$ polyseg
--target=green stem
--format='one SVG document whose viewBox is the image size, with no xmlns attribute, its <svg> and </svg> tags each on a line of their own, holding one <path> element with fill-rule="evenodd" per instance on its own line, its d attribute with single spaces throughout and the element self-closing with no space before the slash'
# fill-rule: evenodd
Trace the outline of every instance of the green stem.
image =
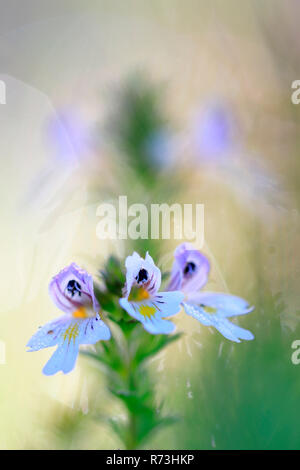
<svg viewBox="0 0 300 470">
<path fill-rule="evenodd" d="M 127 450 L 133 450 L 137 448 L 137 444 L 136 427 L 136 418 L 134 413 L 129 410 L 128 411 L 128 441 L 126 447 Z"/>
<path fill-rule="evenodd" d="M 128 436 L 126 446 L 126 450 L 135 450 L 138 444 L 137 439 L 137 422 L 135 412 L 129 407 L 127 407 L 128 421 Z M 130 352 L 130 334 L 126 337 L 127 341 L 127 357 L 128 363 L 127 362 L 128 385 L 128 390 L 132 391 L 136 391 L 136 386 L 134 374 L 132 364 L 132 358 Z"/>
</svg>

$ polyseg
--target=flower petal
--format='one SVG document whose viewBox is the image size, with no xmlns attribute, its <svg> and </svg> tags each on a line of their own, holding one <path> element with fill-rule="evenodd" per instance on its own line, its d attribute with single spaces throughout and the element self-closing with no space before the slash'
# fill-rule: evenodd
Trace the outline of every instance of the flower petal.
<svg viewBox="0 0 300 470">
<path fill-rule="evenodd" d="M 170 281 L 168 286 L 168 290 L 171 291 L 179 289 L 188 294 L 195 292 L 202 288 L 206 284 L 210 268 L 210 264 L 207 258 L 199 251 L 194 249 L 192 245 L 188 243 L 183 243 L 176 248 L 174 255 L 175 259 L 173 264 Z"/>
<path fill-rule="evenodd" d="M 144 328 L 150 333 L 153 334 L 169 334 L 175 331 L 176 327 L 171 321 L 169 321 L 158 318 L 153 317 L 152 319 L 148 319 L 144 322 L 143 323 Z"/>
<path fill-rule="evenodd" d="M 106 324 L 102 321 L 99 315 L 95 317 L 86 319 L 81 321 L 80 326 L 80 344 L 94 344 L 101 340 L 109 340 L 111 336 L 110 330 Z"/>
<path fill-rule="evenodd" d="M 27 345 L 30 348 L 29 351 L 35 351 L 47 347 L 58 345 L 56 350 L 42 371 L 46 375 L 51 375 L 61 370 L 63 373 L 67 373 L 74 368 L 79 349 L 79 344 L 94 344 L 100 340 L 105 340 L 109 339 L 111 335 L 109 329 L 97 313 L 97 316 L 88 318 L 75 318 L 69 315 L 65 315 L 47 324 L 43 327 L 39 329 L 37 333 L 31 338 Z"/>
<path fill-rule="evenodd" d="M 213 325 L 224 337 L 228 339 L 236 342 L 240 342 L 241 339 L 246 340 L 253 340 L 254 336 L 250 331 L 240 327 L 231 322 L 225 318 L 218 318 L 214 320 L 217 322 Z"/>
<path fill-rule="evenodd" d="M 156 293 L 160 287 L 161 281 L 161 273 L 158 267 L 155 265 L 153 260 L 147 251 L 145 259 L 141 258 L 135 251 L 132 255 L 127 257 L 125 262 L 126 270 L 127 268 L 126 277 L 126 282 L 124 294 L 124 297 L 128 297 L 133 286 L 143 287 L 148 293 L 152 295 Z"/>
<path fill-rule="evenodd" d="M 255 307 L 250 307 L 248 302 L 242 298 L 224 293 L 204 292 L 202 293 L 197 293 L 189 296 L 189 301 L 198 305 L 204 305 L 213 308 L 217 310 L 219 315 L 226 317 L 238 316 L 239 315 L 244 315 L 251 312 Z"/>
<path fill-rule="evenodd" d="M 154 296 L 153 295 L 152 302 L 160 308 L 162 317 L 168 317 L 176 314 L 180 312 L 181 308 L 181 303 L 184 298 L 184 294 L 179 291 L 175 291 L 171 292 L 160 292 Z"/>
<path fill-rule="evenodd" d="M 70 342 L 66 341 L 62 344 L 60 344 L 49 360 L 46 364 L 43 369 L 43 373 L 46 375 L 52 375 L 60 371 L 61 371 L 65 374 L 70 372 L 75 366 L 76 360 L 79 352 L 79 348 L 78 341 L 72 341 Z"/>
<path fill-rule="evenodd" d="M 146 330 L 154 334 L 168 334 L 175 330 L 175 325 L 169 321 L 165 320 L 165 318 L 178 313 L 181 308 L 180 304 L 184 296 L 181 292 L 162 292 L 148 299 L 138 302 L 130 301 L 125 298 L 120 299 L 120 304 L 127 312 L 130 315 L 137 320 L 141 322 Z"/>
<path fill-rule="evenodd" d="M 196 319 L 200 322 L 206 326 L 212 326 L 218 330 L 224 337 L 232 341 L 236 342 L 240 342 L 240 339 L 249 340 L 254 339 L 254 335 L 249 331 L 238 326 L 232 323 L 223 316 L 218 313 L 212 314 L 206 312 L 203 307 L 193 304 L 184 302 L 183 305 L 186 313 Z"/>
<path fill-rule="evenodd" d="M 30 347 L 29 351 L 36 351 L 45 348 L 49 347 L 54 346 L 58 343 L 63 333 L 71 322 L 70 318 L 67 314 L 57 319 L 48 323 L 39 329 L 31 338 L 27 344 L 27 347 Z"/>
<path fill-rule="evenodd" d="M 58 339 L 58 347 L 43 369 L 43 373 L 46 375 L 52 375 L 61 370 L 65 374 L 69 372 L 74 368 L 78 353 L 80 344 L 94 344 L 100 340 L 105 340 L 110 338 L 110 331 L 109 329 L 100 318 L 98 314 L 97 317 L 82 319 L 76 319 L 75 321 L 72 317 L 62 330 Z"/>
<path fill-rule="evenodd" d="M 99 312 L 99 305 L 94 295 L 93 282 L 92 276 L 80 268 L 74 263 L 60 271 L 51 281 L 49 285 L 49 293 L 56 306 L 66 313 L 72 313 L 83 306 L 93 308 L 94 312 Z"/>
<path fill-rule="evenodd" d="M 119 300 L 120 306 L 131 316 L 137 320 L 141 322 L 143 321 L 143 316 L 140 314 L 137 305 L 136 307 L 134 302 L 131 302 L 126 299 L 128 298 L 122 298 L 120 299 Z"/>
</svg>

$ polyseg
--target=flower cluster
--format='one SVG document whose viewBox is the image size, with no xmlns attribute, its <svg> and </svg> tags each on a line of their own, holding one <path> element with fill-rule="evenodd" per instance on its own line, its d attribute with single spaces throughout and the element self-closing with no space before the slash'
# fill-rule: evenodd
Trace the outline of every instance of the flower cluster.
<svg viewBox="0 0 300 470">
<path fill-rule="evenodd" d="M 205 325 L 214 327 L 226 338 L 232 341 L 249 340 L 254 338 L 252 333 L 230 322 L 227 317 L 247 314 L 253 310 L 244 299 L 227 294 L 219 293 L 199 292 L 207 282 L 211 264 L 204 255 L 187 243 L 183 243 L 175 249 L 173 266 L 169 283 L 166 292 L 160 292 L 161 272 L 147 252 L 145 260 L 135 252 L 126 258 L 126 279 L 122 297 L 119 301 L 121 307 L 132 317 L 141 323 L 146 331 L 152 334 L 169 334 L 174 332 L 176 326 L 168 318 L 179 313 L 182 306 L 186 313 Z M 56 350 L 43 369 L 44 375 L 52 375 L 59 371 L 67 374 L 74 368 L 80 344 L 94 344 L 101 340 L 108 340 L 112 337 L 110 330 L 100 317 L 100 307 L 94 292 L 93 279 L 88 273 L 72 263 L 52 279 L 49 286 L 49 293 L 56 306 L 63 311 L 64 315 L 40 328 L 27 344 L 29 351 L 36 351 L 45 347 L 57 346 Z"/>
</svg>

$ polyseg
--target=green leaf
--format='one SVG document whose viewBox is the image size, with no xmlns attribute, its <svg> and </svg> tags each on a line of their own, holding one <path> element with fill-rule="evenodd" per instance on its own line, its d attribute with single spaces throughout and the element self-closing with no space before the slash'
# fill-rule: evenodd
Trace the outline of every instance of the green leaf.
<svg viewBox="0 0 300 470">
<path fill-rule="evenodd" d="M 181 332 L 176 334 L 167 336 L 168 335 L 152 335 L 148 341 L 142 341 L 136 351 L 135 360 L 136 364 L 142 365 L 144 361 L 155 355 L 163 349 L 181 337 Z"/>
</svg>

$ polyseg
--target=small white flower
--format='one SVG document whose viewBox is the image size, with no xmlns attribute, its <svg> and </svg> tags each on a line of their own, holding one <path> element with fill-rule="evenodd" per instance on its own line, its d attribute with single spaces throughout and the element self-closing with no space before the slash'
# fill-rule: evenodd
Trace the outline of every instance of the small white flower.
<svg viewBox="0 0 300 470">
<path fill-rule="evenodd" d="M 120 299 L 120 304 L 127 312 L 131 316 L 142 323 L 145 329 L 152 334 L 167 334 L 172 333 L 175 329 L 175 325 L 166 319 L 170 316 L 179 313 L 184 296 L 180 291 L 166 292 L 158 292 L 161 284 L 161 273 L 158 267 L 154 263 L 150 255 L 147 253 L 145 259 L 141 258 L 135 251 L 132 256 L 127 256 L 125 264 L 127 270 L 126 275 L 126 282 L 124 290 L 124 297 Z"/>
</svg>

